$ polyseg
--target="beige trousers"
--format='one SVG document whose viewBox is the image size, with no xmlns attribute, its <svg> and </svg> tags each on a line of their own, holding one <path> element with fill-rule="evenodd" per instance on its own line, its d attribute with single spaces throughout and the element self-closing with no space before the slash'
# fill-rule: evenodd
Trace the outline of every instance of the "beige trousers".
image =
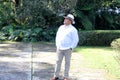
<svg viewBox="0 0 120 80">
<path fill-rule="evenodd" d="M 71 49 L 63 50 L 59 50 L 58 48 L 57 53 L 57 57 L 55 69 L 54 77 L 59 77 L 59 75 L 61 68 L 61 64 L 63 60 L 63 58 L 65 58 L 65 62 L 64 73 L 64 78 L 68 78 L 69 76 L 70 62 L 72 50 Z"/>
</svg>

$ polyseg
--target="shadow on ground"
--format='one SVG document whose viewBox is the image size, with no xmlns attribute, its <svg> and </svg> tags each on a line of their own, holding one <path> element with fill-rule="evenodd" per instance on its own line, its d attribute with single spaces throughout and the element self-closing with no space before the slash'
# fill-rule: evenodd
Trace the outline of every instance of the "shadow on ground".
<svg viewBox="0 0 120 80">
<path fill-rule="evenodd" d="M 34 51 L 47 52 L 55 52 L 56 50 L 55 44 L 51 43 L 33 43 L 32 46 L 33 44 L 33 49 Z"/>
<path fill-rule="evenodd" d="M 1 43 L 0 46 L 0 80 L 48 80 L 53 76 L 54 66 L 55 65 L 45 62 L 40 62 L 41 59 L 40 59 L 36 62 L 37 61 L 31 61 L 33 60 L 31 56 L 32 56 L 34 51 L 38 51 L 40 56 L 40 53 L 43 52 L 53 52 L 55 51 L 55 47 L 54 44 L 39 45 L 42 43 L 37 44 L 35 43 Z M 41 58 L 41 56 L 37 57 L 37 58 Z M 31 63 L 33 62 L 33 64 Z"/>
<path fill-rule="evenodd" d="M 34 65 L 34 72 L 33 76 L 34 74 L 34 79 L 37 80 L 48 80 L 53 76 L 54 66 L 53 64 L 42 62 L 35 62 Z"/>
</svg>

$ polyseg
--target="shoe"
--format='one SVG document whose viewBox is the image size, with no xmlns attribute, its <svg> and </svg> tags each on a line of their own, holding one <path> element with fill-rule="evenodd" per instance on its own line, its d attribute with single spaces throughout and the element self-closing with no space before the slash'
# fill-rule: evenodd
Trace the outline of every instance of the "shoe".
<svg viewBox="0 0 120 80">
<path fill-rule="evenodd" d="M 54 77 L 50 80 L 58 80 L 60 78 L 56 77 Z"/>
<path fill-rule="evenodd" d="M 68 78 L 64 78 L 64 80 L 70 80 Z"/>
</svg>

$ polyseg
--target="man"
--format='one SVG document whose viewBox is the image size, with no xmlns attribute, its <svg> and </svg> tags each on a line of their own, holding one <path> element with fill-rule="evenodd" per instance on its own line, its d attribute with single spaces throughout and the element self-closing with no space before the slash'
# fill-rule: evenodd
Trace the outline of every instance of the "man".
<svg viewBox="0 0 120 80">
<path fill-rule="evenodd" d="M 57 80 L 59 79 L 59 75 L 61 67 L 61 64 L 64 56 L 65 59 L 65 63 L 64 72 L 64 80 L 69 80 L 69 74 L 70 62 L 72 50 L 76 47 L 79 40 L 78 35 L 77 29 L 71 24 L 75 24 L 74 17 L 72 14 L 68 14 L 65 18 L 64 16 L 65 20 L 64 18 L 64 24 L 60 26 L 57 32 L 56 36 L 56 40 L 57 54 L 57 59 L 56 63 L 54 77 L 50 80 Z"/>
</svg>

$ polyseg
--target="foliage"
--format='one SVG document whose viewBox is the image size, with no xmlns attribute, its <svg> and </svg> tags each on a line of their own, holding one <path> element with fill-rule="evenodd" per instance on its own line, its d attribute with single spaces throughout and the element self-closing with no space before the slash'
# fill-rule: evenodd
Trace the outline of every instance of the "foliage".
<svg viewBox="0 0 120 80">
<path fill-rule="evenodd" d="M 111 44 L 112 48 L 116 50 L 117 52 L 117 56 L 115 56 L 119 63 L 120 59 L 120 38 L 113 40 Z"/>
<path fill-rule="evenodd" d="M 111 8 L 113 9 L 117 6 L 118 8 L 119 4 L 119 0 L 100 0 L 102 1 L 94 0 L 1 0 L 0 3 L 0 31 L 4 31 L 4 35 L 5 39 L 9 40 L 22 41 L 54 41 L 54 39 L 56 32 L 57 28 L 62 24 L 63 19 L 62 15 L 63 16 L 69 13 L 73 13 L 76 22 L 75 27 L 77 27 L 77 29 L 87 30 L 100 29 L 120 29 L 120 22 L 119 15 L 114 13 L 115 14 L 112 13 L 108 14 L 108 10 Z M 107 7 L 107 11 L 103 9 Z M 101 12 L 98 13 L 99 9 Z"/>
<path fill-rule="evenodd" d="M 32 1 L 26 0 L 24 1 L 20 0 L 19 5 L 18 3 L 16 7 L 14 4 L 15 3 L 8 2 L 6 3 L 11 3 L 13 9 L 14 13 L 14 20 L 13 24 L 9 24 L 4 26 L 3 24 L 1 30 L 5 31 L 6 36 L 7 34 L 7 38 L 8 40 L 23 41 L 42 41 L 40 40 L 49 41 L 53 41 L 55 36 L 56 30 L 55 26 L 57 26 L 61 20 L 61 17 L 57 16 L 56 15 L 51 9 L 49 6 L 51 5 L 47 2 L 50 0 L 43 0 L 45 1 L 39 0 L 30 0 Z M 40 4 L 42 5 L 39 5 Z"/>
<path fill-rule="evenodd" d="M 33 1 L 35 0 L 28 1 L 30 0 L 26 0 L 23 2 L 21 2 L 22 6 L 18 6 L 16 9 L 16 18 L 19 24 L 28 26 L 35 27 L 33 26 L 38 27 L 45 26 L 45 20 L 43 16 L 41 15 L 43 15 L 43 11 L 47 11 L 44 9 L 46 5 L 44 5 L 46 4 L 42 2 L 44 1 L 38 0 Z M 40 4 L 42 5 L 39 5 Z"/>
<path fill-rule="evenodd" d="M 100 30 L 102 29 L 107 30 L 115 30 L 120 29 L 120 22 L 119 18 L 120 14 L 117 14 L 113 12 L 103 11 L 102 11 L 97 15 L 96 20 L 96 25 L 95 29 Z"/>
<path fill-rule="evenodd" d="M 4 32 L 0 32 L 0 41 L 2 41 L 6 40 L 6 38 Z"/>
<path fill-rule="evenodd" d="M 60 15 L 58 16 L 62 15 L 62 16 L 69 13 L 72 13 L 77 2 L 77 0 L 52 0 L 53 8 L 53 9 L 57 15 Z"/>
<path fill-rule="evenodd" d="M 116 14 L 116 12 L 110 12 L 109 10 L 113 10 L 115 11 L 115 8 L 120 7 L 120 3 L 119 0 L 99 0 L 101 1 L 95 0 L 78 0 L 77 4 L 75 8 L 75 12 L 77 17 L 76 22 L 78 23 L 75 25 L 84 30 L 95 30 L 93 29 L 102 30 L 100 29 L 105 30 L 115 30 L 120 29 L 120 20 L 119 18 L 120 14 Z"/>
<path fill-rule="evenodd" d="M 81 23 L 82 25 L 81 24 L 82 28 L 82 29 L 89 30 L 90 30 L 94 29 L 94 25 L 92 24 L 94 24 L 95 12 L 95 4 L 93 0 L 90 1 L 90 0 L 85 1 L 87 0 L 78 0 L 78 1 L 75 8 L 75 12 L 77 16 L 78 20 L 77 23 Z"/>
<path fill-rule="evenodd" d="M 119 33 L 120 35 L 120 31 L 118 30 L 112 31 L 114 30 L 104 30 L 106 31 L 102 30 L 96 30 L 94 31 L 81 31 L 79 32 L 79 36 L 80 42 L 79 40 L 79 45 L 83 45 L 88 46 L 86 45 L 91 46 L 109 46 L 111 42 L 115 39 L 120 37 Z"/>
<path fill-rule="evenodd" d="M 119 38 L 114 40 L 113 41 L 111 44 L 111 46 L 115 49 L 119 51 L 120 49 L 120 39 Z"/>
<path fill-rule="evenodd" d="M 54 31 L 52 28 L 47 29 L 49 28 L 43 30 L 42 28 L 31 28 L 25 29 L 27 28 L 23 29 L 21 27 L 23 26 L 19 26 L 15 27 L 12 25 L 8 25 L 10 26 L 6 26 L 1 29 L 3 30 L 7 40 L 18 41 L 23 41 L 27 42 L 32 41 L 32 42 L 43 41 L 43 40 L 46 41 L 54 41 L 55 33 L 56 33 L 56 29 L 54 27 Z"/>
<path fill-rule="evenodd" d="M 13 9 L 10 2 L 8 1 L 9 2 L 4 1 L 0 1 L 0 28 L 1 30 L 2 26 L 6 26 L 7 25 L 12 24 L 13 20 L 14 20 L 14 16 Z"/>
</svg>

